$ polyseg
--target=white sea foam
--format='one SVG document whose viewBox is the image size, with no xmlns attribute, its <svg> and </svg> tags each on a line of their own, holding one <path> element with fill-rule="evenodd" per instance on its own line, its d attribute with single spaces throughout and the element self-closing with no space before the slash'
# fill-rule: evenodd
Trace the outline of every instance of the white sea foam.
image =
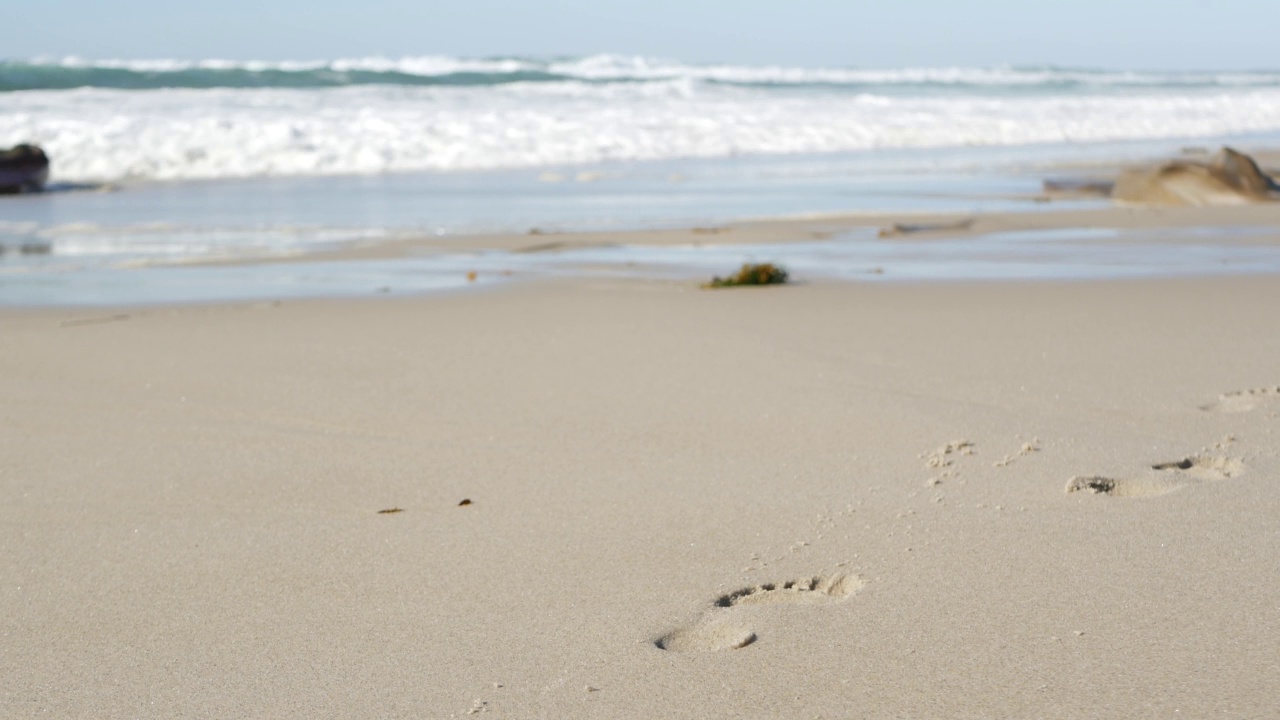
<svg viewBox="0 0 1280 720">
<path fill-rule="evenodd" d="M 1244 74 L 1233 87 L 1050 92 L 856 91 L 819 86 L 776 88 L 706 82 L 717 77 L 789 78 L 800 84 L 826 73 L 856 73 L 866 81 L 876 72 L 697 66 L 672 66 L 641 59 L 603 56 L 541 65 L 585 78 L 670 77 L 640 82 L 553 81 L 454 86 L 365 85 L 334 88 L 236 88 L 134 90 L 86 89 L 0 92 L 0 147 L 26 141 L 44 145 L 53 159 L 53 177 L 62 182 L 495 169 L 671 158 L 971 146 L 1008 146 L 1226 136 L 1280 131 L 1280 87 L 1250 86 Z M 971 84 L 1002 73 L 1031 82 L 1032 71 L 958 70 L 884 71 L 883 82 L 947 82 L 948 77 Z M 419 72 L 453 72 L 469 62 L 494 70 L 530 60 L 386 59 L 387 66 Z M 379 67 L 379 59 L 328 62 L 327 67 Z M 144 61 L 128 61 L 129 68 L 147 67 Z"/>
</svg>

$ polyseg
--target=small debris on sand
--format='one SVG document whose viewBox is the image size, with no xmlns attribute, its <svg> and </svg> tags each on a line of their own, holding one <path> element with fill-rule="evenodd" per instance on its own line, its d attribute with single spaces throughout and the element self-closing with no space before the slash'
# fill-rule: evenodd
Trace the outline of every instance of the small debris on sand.
<svg viewBox="0 0 1280 720">
<path fill-rule="evenodd" d="M 925 224 L 911 224 L 897 223 L 879 230 L 878 237 L 882 238 L 897 237 L 905 235 L 924 233 L 959 231 L 969 230 L 974 223 L 974 219 L 966 219 L 957 222 Z"/>
</svg>

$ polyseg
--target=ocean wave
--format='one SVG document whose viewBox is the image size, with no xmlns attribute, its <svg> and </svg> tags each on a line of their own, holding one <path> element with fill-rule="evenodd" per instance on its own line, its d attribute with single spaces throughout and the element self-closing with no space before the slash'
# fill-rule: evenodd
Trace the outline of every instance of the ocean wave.
<svg viewBox="0 0 1280 720">
<path fill-rule="evenodd" d="M 76 57 L 0 61 L 0 92 L 97 88 L 139 90 L 173 88 L 316 88 L 370 85 L 437 86 L 461 87 L 568 81 L 587 83 L 640 82 L 680 80 L 759 87 L 828 87 L 835 90 L 881 92 L 935 87 L 966 88 L 976 91 L 1062 91 L 1071 89 L 1261 87 L 1280 86 L 1280 71 L 1232 72 L 1141 72 L 1042 67 L 871 69 L 693 64 L 643 57 L 604 54 L 579 58 L 543 59 L 514 57 L 473 59 L 438 56 L 393 58 L 377 57 L 308 61 L 265 61 L 144 59 L 140 60 L 88 60 Z"/>
<path fill-rule="evenodd" d="M 79 182 L 498 169 L 666 159 L 837 152 L 899 148 L 988 147 L 1229 136 L 1280 131 L 1280 87 L 1112 94 L 997 97 L 940 93 L 906 96 L 866 93 L 839 95 L 803 91 L 779 94 L 735 86 L 710 86 L 679 79 L 648 83 L 518 83 L 495 87 L 425 88 L 366 86 L 333 89 L 205 90 L 178 89 L 150 92 L 91 89 L 8 94 L 0 111 L 0 146 L 34 141 L 50 152 L 54 180 Z"/>
</svg>

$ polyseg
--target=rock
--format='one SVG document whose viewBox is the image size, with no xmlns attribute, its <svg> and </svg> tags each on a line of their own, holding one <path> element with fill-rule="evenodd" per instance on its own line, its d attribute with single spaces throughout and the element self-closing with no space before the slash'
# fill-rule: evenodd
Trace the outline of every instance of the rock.
<svg viewBox="0 0 1280 720">
<path fill-rule="evenodd" d="M 41 148 L 32 145 L 20 144 L 8 150 L 0 150 L 0 194 L 15 194 L 23 192 L 37 192 L 43 189 L 49 173 L 49 160 Z"/>
<path fill-rule="evenodd" d="M 1172 160 L 1152 168 L 1128 170 L 1120 175 L 1111 194 L 1112 198 L 1118 202 L 1152 205 L 1207 206 L 1240 205 L 1280 199 L 1280 188 L 1271 177 L 1262 172 L 1253 159 L 1230 148 L 1225 147 L 1206 161 L 1184 160 Z"/>
</svg>

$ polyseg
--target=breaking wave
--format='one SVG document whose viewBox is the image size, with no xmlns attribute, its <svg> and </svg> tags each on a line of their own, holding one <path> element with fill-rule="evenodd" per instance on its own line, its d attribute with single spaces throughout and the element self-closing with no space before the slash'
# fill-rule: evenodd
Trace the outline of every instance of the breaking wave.
<svg viewBox="0 0 1280 720">
<path fill-rule="evenodd" d="M 582 58 L 542 59 L 516 57 L 473 59 L 436 56 L 393 58 L 373 57 L 318 61 L 146 60 L 85 60 L 77 57 L 0 61 L 0 91 L 97 88 L 137 90 L 171 88 L 313 88 L 378 85 L 471 87 L 533 82 L 583 82 L 594 83 L 687 80 L 747 86 L 828 86 L 850 90 L 893 90 L 935 86 L 989 91 L 1002 88 L 1024 91 L 1034 89 L 1057 91 L 1073 88 L 1147 88 L 1280 87 L 1280 72 L 1138 72 L 1039 67 L 876 69 L 717 65 L 697 65 L 635 56 L 597 55 Z"/>
<path fill-rule="evenodd" d="M 34 141 L 50 152 L 56 181 L 84 182 L 517 168 L 622 161 L 964 146 L 1003 146 L 1219 137 L 1280 131 L 1280 73 L 1146 73 L 1039 68 L 877 70 L 698 65 L 608 55 L 564 60 L 421 58 L 292 62 L 44 60 L 0 63 L 0 135 L 0 146 Z"/>
</svg>

